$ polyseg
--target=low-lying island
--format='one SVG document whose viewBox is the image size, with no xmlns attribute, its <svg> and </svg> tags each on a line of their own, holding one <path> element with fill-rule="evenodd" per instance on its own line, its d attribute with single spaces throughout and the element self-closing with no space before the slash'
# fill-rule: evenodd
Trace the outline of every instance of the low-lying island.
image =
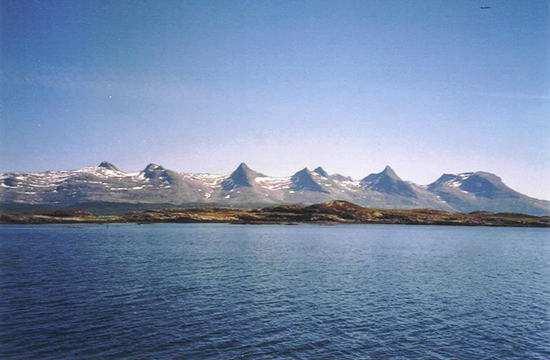
<svg viewBox="0 0 550 360">
<path fill-rule="evenodd" d="M 307 206 L 299 205 L 286 205 L 256 209 L 234 209 L 228 208 L 151 210 L 112 215 L 96 215 L 87 211 L 78 209 L 40 213 L 6 213 L 0 214 L 0 223 L 9 224 L 44 224 L 67 223 L 222 223 L 247 224 L 292 224 L 305 223 L 328 224 L 392 224 L 437 225 L 492 226 L 550 227 L 550 217 L 540 217 L 522 214 L 481 212 L 459 213 L 425 209 L 413 209 L 409 210 L 365 208 L 345 201 L 333 201 L 325 203 Z"/>
</svg>

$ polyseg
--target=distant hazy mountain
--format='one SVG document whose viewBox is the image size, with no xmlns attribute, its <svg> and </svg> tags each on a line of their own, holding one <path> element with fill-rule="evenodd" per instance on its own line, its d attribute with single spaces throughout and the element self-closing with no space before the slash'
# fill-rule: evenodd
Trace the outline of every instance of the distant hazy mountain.
<svg viewBox="0 0 550 360">
<path fill-rule="evenodd" d="M 245 163 L 241 163 L 222 183 L 222 190 L 230 191 L 238 188 L 247 187 L 251 188 L 256 186 L 255 179 L 259 177 L 265 177 L 265 175 L 254 171 L 249 168 Z"/>
<path fill-rule="evenodd" d="M 412 185 L 402 180 L 393 170 L 390 166 L 386 166 L 382 172 L 375 174 L 371 174 L 361 180 L 361 186 L 366 189 L 377 191 L 383 193 L 398 195 L 408 197 L 417 197 L 415 191 Z"/>
<path fill-rule="evenodd" d="M 445 174 L 427 187 L 429 191 L 437 195 L 454 209 L 463 212 L 480 211 L 503 212 L 514 212 L 538 215 L 542 215 L 549 214 L 549 201 L 535 199 L 527 196 L 515 191 L 507 186 L 502 182 L 501 178 L 493 174 L 485 172 L 470 172 L 456 175 L 452 174 Z"/>
<path fill-rule="evenodd" d="M 93 203 L 138 204 L 188 206 L 205 205 L 237 207 L 252 207 L 294 203 L 311 204 L 334 200 L 347 200 L 363 206 L 385 208 L 429 208 L 465 212 L 477 211 L 514 212 L 538 215 L 550 214 L 550 202 L 525 196 L 509 188 L 495 175 L 483 172 L 467 173 L 455 175 L 445 174 L 429 186 L 421 186 L 402 180 L 388 165 L 382 172 L 368 175 L 360 181 L 338 174 L 330 174 L 319 166 L 312 171 L 307 168 L 298 171 L 290 177 L 270 177 L 249 168 L 246 164 L 242 163 L 230 175 L 195 174 L 175 172 L 156 164 L 149 164 L 141 172 L 127 173 L 108 162 L 102 162 L 98 166 L 69 171 L 50 171 L 35 173 L 0 173 L 0 205 L 6 207 L 29 205 L 36 206 L 65 207 Z"/>
</svg>

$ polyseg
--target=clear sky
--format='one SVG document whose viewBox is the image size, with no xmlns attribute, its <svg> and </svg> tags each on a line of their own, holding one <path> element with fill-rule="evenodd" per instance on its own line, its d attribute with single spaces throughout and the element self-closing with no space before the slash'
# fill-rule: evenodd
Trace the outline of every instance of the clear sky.
<svg viewBox="0 0 550 360">
<path fill-rule="evenodd" d="M 245 160 L 253 169 L 275 176 L 288 175 L 307 165 L 360 178 L 390 164 L 402 178 L 425 185 L 444 173 L 483 170 L 497 173 L 511 187 L 533 196 L 550 199 L 550 2 L 545 0 L 337 1 L 39 1 L 1 0 L 0 5 L 1 86 L 0 171 L 9 171 L 81 168 L 107 159 L 125 170 L 139 170 L 152 161 L 178 171 L 226 173 Z"/>
</svg>

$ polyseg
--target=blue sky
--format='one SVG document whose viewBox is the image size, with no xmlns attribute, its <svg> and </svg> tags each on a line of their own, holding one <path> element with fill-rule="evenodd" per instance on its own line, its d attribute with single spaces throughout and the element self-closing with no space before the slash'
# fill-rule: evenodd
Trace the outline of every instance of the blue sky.
<svg viewBox="0 0 550 360">
<path fill-rule="evenodd" d="M 108 160 L 127 170 L 139 170 L 152 161 L 176 170 L 225 173 L 244 160 L 256 170 L 275 176 L 287 175 L 305 166 L 318 166 L 359 178 L 390 164 L 402 178 L 423 184 L 433 181 L 442 173 L 482 170 L 498 173 L 508 185 L 531 196 L 550 198 L 548 183 L 550 172 L 550 35 L 550 3 L 543 1 L 306 1 L 183 2 L 179 1 L 6 1 L 0 1 L 1 17 L 1 140 L 0 171 L 10 171 L 78 168 Z"/>
</svg>

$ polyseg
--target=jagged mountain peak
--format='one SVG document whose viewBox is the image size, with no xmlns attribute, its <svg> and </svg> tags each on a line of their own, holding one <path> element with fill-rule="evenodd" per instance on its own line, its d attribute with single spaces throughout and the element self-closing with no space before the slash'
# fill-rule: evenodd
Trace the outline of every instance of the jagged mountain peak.
<svg viewBox="0 0 550 360">
<path fill-rule="evenodd" d="M 251 170 L 251 169 L 245 162 L 241 162 L 237 167 L 236 169 L 240 169 Z"/>
<path fill-rule="evenodd" d="M 162 171 L 166 169 L 160 165 L 153 163 L 151 163 L 147 165 L 143 171 L 145 173 L 156 171 Z"/>
<path fill-rule="evenodd" d="M 363 188 L 380 192 L 405 196 L 417 196 L 411 184 L 404 181 L 398 176 L 390 166 L 386 166 L 382 172 L 371 174 L 361 180 L 360 184 Z"/>
<path fill-rule="evenodd" d="M 381 175 L 387 176 L 394 179 L 398 180 L 402 180 L 401 179 L 389 165 L 387 165 L 382 172 L 378 173 Z"/>
<path fill-rule="evenodd" d="M 97 167 L 103 169 L 114 171 L 120 172 L 119 171 L 121 170 L 115 166 L 115 165 L 111 163 L 106 161 L 102 161 Z"/>
<path fill-rule="evenodd" d="M 367 176 L 361 180 L 361 183 L 365 185 L 374 185 L 379 182 L 384 180 L 385 179 L 390 179 L 394 181 L 403 181 L 395 172 L 390 166 L 386 166 L 381 172 L 377 173 L 373 173 Z"/>
<path fill-rule="evenodd" d="M 242 162 L 222 183 L 222 188 L 227 191 L 240 187 L 254 187 L 255 183 L 254 179 L 258 177 L 266 177 L 261 173 L 257 172 L 248 167 L 246 163 Z"/>
<path fill-rule="evenodd" d="M 315 168 L 313 171 L 319 175 L 328 179 L 329 175 L 323 168 L 319 166 L 320 167 Z"/>
<path fill-rule="evenodd" d="M 329 192 L 325 189 L 313 178 L 313 173 L 306 167 L 297 172 L 291 177 L 292 189 L 295 191 L 306 191 L 325 192 Z"/>
<path fill-rule="evenodd" d="M 177 174 L 172 171 L 166 169 L 160 165 L 152 163 L 150 163 L 140 174 L 144 177 L 153 181 L 159 181 L 167 183 L 174 183 L 176 180 Z"/>
<path fill-rule="evenodd" d="M 311 172 L 308 167 L 304 167 L 304 168 L 296 172 L 294 175 L 301 174 L 311 174 Z"/>
<path fill-rule="evenodd" d="M 246 163 L 243 162 L 239 164 L 239 165 L 233 172 L 231 175 L 241 174 L 245 174 L 252 177 L 265 177 L 265 175 L 256 171 L 251 169 Z"/>
<path fill-rule="evenodd" d="M 151 163 L 139 174 L 143 177 L 154 183 L 169 185 L 175 185 L 179 183 L 180 175 L 173 171 L 169 170 L 158 164 Z"/>
</svg>

